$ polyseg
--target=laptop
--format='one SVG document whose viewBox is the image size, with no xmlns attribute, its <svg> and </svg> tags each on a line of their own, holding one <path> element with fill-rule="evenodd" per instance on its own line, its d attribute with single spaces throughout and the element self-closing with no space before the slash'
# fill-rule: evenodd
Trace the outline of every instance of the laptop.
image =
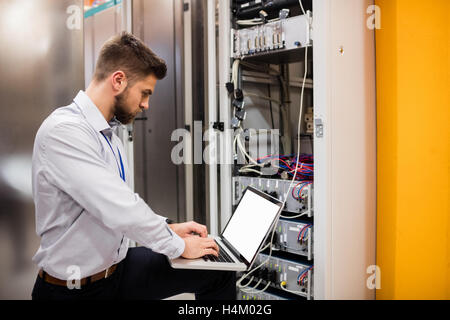
<svg viewBox="0 0 450 320">
<path fill-rule="evenodd" d="M 219 258 L 212 255 L 205 256 L 195 259 L 188 259 L 181 257 L 169 260 L 172 267 L 178 269 L 222 270 L 231 271 L 246 271 L 250 269 L 258 253 L 277 220 L 282 210 L 283 203 L 277 199 L 270 196 L 252 187 L 247 187 L 235 211 L 220 236 L 214 238 L 219 247 Z"/>
</svg>

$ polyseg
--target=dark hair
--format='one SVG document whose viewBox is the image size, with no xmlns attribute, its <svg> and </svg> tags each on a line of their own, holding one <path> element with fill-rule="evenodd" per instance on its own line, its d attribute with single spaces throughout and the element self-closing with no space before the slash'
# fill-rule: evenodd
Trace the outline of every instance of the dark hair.
<svg viewBox="0 0 450 320">
<path fill-rule="evenodd" d="M 130 33 L 124 32 L 114 36 L 105 43 L 102 48 L 97 62 L 94 77 L 95 81 L 102 81 L 115 71 L 120 70 L 124 72 L 130 83 L 144 78 L 152 74 L 160 80 L 166 76 L 167 68 L 165 61 L 160 58 L 140 40 Z"/>
</svg>

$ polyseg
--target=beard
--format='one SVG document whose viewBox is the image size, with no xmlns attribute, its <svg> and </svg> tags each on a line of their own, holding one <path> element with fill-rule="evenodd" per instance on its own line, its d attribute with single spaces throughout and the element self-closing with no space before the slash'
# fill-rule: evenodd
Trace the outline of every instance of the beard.
<svg viewBox="0 0 450 320">
<path fill-rule="evenodd" d="M 131 123 L 137 115 L 137 111 L 136 113 L 129 112 L 125 102 L 128 95 L 127 89 L 125 89 L 125 91 L 115 97 L 114 111 L 114 115 L 116 118 L 120 123 L 125 125 Z"/>
</svg>

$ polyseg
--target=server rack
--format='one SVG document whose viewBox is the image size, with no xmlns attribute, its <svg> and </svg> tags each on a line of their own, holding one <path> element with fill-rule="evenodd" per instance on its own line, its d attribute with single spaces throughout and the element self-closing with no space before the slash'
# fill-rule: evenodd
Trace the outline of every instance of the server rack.
<svg viewBox="0 0 450 320">
<path fill-rule="evenodd" d="M 367 0 L 323 0 L 303 1 L 303 10 L 298 1 L 279 1 L 280 6 L 273 10 L 265 6 L 267 1 L 221 1 L 207 1 L 207 56 L 208 154 L 208 209 L 211 234 L 219 234 L 232 214 L 237 195 L 241 189 L 242 180 L 254 180 L 248 183 L 283 200 L 288 197 L 309 202 L 306 206 L 284 211 L 281 229 L 274 233 L 275 243 L 268 244 L 260 256 L 271 256 L 266 263 L 239 285 L 251 295 L 267 293 L 288 295 L 292 299 L 373 299 L 375 294 L 367 285 L 367 271 L 375 262 L 376 204 L 376 141 L 374 31 L 368 28 L 366 10 L 374 2 Z M 250 130 L 242 131 L 241 143 L 236 143 L 236 130 L 240 130 L 242 124 L 251 128 L 271 130 L 278 129 L 279 139 L 269 139 L 282 150 L 280 160 L 284 161 L 284 172 L 291 171 L 295 162 L 298 142 L 307 155 L 297 163 L 313 170 L 312 176 L 295 182 L 296 187 L 278 193 L 275 184 L 285 184 L 292 175 L 276 177 L 283 169 L 271 175 L 255 172 L 270 169 L 271 165 L 250 167 L 252 154 L 258 155 L 259 142 L 252 146 Z M 311 247 L 297 253 L 291 248 L 304 243 Z M 303 196 L 302 181 L 309 181 L 308 195 Z M 278 115 L 273 112 L 275 103 L 283 105 Z M 271 142 L 266 154 L 258 156 L 274 156 Z M 247 162 L 241 165 L 237 161 L 241 155 Z M 273 105 L 264 107 L 260 97 Z M 264 94 L 261 88 L 269 85 L 270 89 Z M 303 95 L 303 112 L 298 109 Z M 299 122 L 301 126 L 300 134 L 296 135 Z M 242 148 L 250 156 L 242 156 Z M 272 109 L 272 116 L 268 116 L 268 109 Z"/>
</svg>

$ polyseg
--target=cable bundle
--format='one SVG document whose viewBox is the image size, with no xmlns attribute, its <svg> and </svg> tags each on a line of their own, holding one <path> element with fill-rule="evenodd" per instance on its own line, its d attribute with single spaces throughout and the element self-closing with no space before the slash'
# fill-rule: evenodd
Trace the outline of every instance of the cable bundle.
<svg viewBox="0 0 450 320">
<path fill-rule="evenodd" d="M 250 160 L 255 165 L 245 166 L 248 167 L 256 167 L 254 166 L 264 167 L 269 164 L 273 166 L 273 160 L 279 161 L 279 165 L 274 165 L 274 167 L 279 169 L 278 174 L 280 176 L 284 172 L 291 176 L 295 176 L 296 181 L 306 181 L 311 184 L 314 174 L 314 160 L 312 155 L 303 154 L 298 158 L 293 155 L 285 156 L 287 155 L 280 155 L 268 156 L 261 158 L 257 159 L 256 161 L 252 159 Z M 299 199 L 294 194 L 295 187 L 292 191 L 293 198 Z M 251 171 L 257 173 L 262 173 L 253 171 Z"/>
<path fill-rule="evenodd" d="M 295 157 L 284 159 L 281 158 L 283 164 L 280 164 L 280 168 L 287 172 L 288 175 L 293 176 L 297 170 L 296 180 L 301 181 L 312 181 L 314 174 L 314 166 L 313 159 L 312 155 L 308 155 L 302 154 L 299 158 L 299 160 Z"/>
<path fill-rule="evenodd" d="M 302 271 L 299 275 L 297 279 L 297 281 L 298 285 L 303 286 L 306 284 L 304 283 L 306 276 L 307 276 L 309 271 L 313 269 L 313 266 L 310 267 Z"/>
<path fill-rule="evenodd" d="M 300 201 L 301 200 L 303 200 L 302 193 L 303 189 L 307 186 L 312 184 L 312 181 L 301 181 L 293 188 L 291 193 L 293 198 Z M 297 190 L 299 191 L 296 191 Z"/>
<path fill-rule="evenodd" d="M 301 243 L 305 242 L 308 239 L 307 234 L 309 237 L 309 231 L 308 229 L 312 227 L 312 224 L 307 224 L 301 229 L 298 235 L 297 240 Z"/>
</svg>

